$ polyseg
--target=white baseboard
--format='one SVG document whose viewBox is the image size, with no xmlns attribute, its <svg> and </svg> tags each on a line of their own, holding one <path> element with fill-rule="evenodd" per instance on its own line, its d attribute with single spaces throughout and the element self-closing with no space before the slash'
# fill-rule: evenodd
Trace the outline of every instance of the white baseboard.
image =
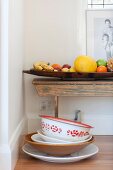
<svg viewBox="0 0 113 170">
<path fill-rule="evenodd" d="M 5 145 L 1 145 L 0 148 L 0 169 L 3 170 L 14 170 L 18 157 L 19 153 L 18 155 L 19 149 L 21 136 L 25 133 L 26 133 L 27 129 L 27 121 L 26 117 L 24 117 L 19 124 L 15 130 L 10 140 L 9 144 Z"/>
<path fill-rule="evenodd" d="M 18 155 L 20 145 L 21 143 L 21 136 L 27 132 L 27 121 L 26 117 L 24 117 L 19 124 L 12 136 L 10 140 L 10 144 L 11 154 L 11 170 L 14 170 L 14 168 L 18 159 L 18 157 L 19 153 Z"/>
<path fill-rule="evenodd" d="M 3 170 L 11 170 L 11 154 L 9 145 L 0 145 L 0 169 Z"/>
</svg>

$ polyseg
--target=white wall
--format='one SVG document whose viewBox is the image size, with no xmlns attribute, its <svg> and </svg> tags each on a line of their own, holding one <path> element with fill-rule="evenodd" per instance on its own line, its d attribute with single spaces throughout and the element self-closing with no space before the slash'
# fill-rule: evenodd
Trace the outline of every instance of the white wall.
<svg viewBox="0 0 113 170">
<path fill-rule="evenodd" d="M 26 57 L 27 63 L 26 61 L 26 66 L 32 66 L 32 62 L 34 61 L 41 60 L 47 60 L 47 61 L 64 63 L 64 58 L 66 59 L 67 63 L 68 63 L 72 64 L 73 60 L 77 54 L 78 55 L 81 51 L 81 47 L 79 43 L 78 44 L 79 36 L 79 28 L 80 18 L 79 13 L 80 7 L 76 0 L 53 0 L 55 1 L 49 0 L 26 0 L 26 26 L 25 24 L 26 30 Z"/>
<path fill-rule="evenodd" d="M 25 36 L 25 65 L 26 69 L 31 68 L 33 63 L 36 61 L 44 60 L 53 63 L 58 63 L 62 64 L 67 63 L 72 65 L 74 60 L 77 55 L 85 53 L 86 42 L 85 35 L 85 10 L 87 1 L 77 0 L 26 0 L 26 4 L 25 9 L 26 16 L 25 29 L 26 27 Z M 74 113 L 76 109 L 80 109 L 82 112 L 82 120 L 86 123 L 88 123 L 95 127 L 93 134 L 113 134 L 113 108 L 112 101 L 113 103 L 113 98 L 107 97 L 106 98 L 100 97 L 89 97 L 91 98 L 85 97 L 69 97 L 65 98 L 61 97 L 60 102 L 59 111 L 60 117 L 66 117 L 72 119 L 74 118 Z M 26 93 L 25 91 L 26 112 L 29 122 L 29 132 L 37 130 L 39 124 L 38 115 L 42 112 L 41 108 L 45 101 L 46 109 L 44 110 L 45 114 L 53 114 L 53 108 L 50 108 L 52 102 L 52 98 L 42 98 L 38 96 L 32 84 L 32 81 L 35 76 L 25 75 L 25 85 Z M 103 131 L 103 126 L 105 126 L 105 131 Z M 68 108 L 64 107 L 68 105 Z"/>
<path fill-rule="evenodd" d="M 9 116 L 9 123 L 10 121 L 9 127 L 10 131 L 9 132 L 9 136 L 10 138 L 17 126 L 23 118 L 24 114 L 24 109 L 23 111 L 24 106 L 23 87 L 23 78 L 22 71 L 24 67 L 24 4 L 23 0 L 10 0 L 9 7 L 10 7 L 9 10 Z"/>
<path fill-rule="evenodd" d="M 25 124 L 24 101 L 24 77 L 22 73 L 22 71 L 24 68 L 24 59 L 25 55 L 24 50 L 24 20 L 25 22 L 24 17 L 25 16 L 24 9 L 24 1 L 22 0 L 10 0 L 9 3 L 9 62 L 8 64 L 9 68 L 8 72 L 9 78 L 9 103 L 9 137 L 10 143 L 12 150 L 12 156 L 15 160 L 16 159 L 15 156 L 17 156 L 17 153 L 15 153 L 15 146 L 17 150 L 17 145 L 19 138 L 19 136 L 23 133 L 23 129 Z M 12 161 L 14 161 L 13 158 Z"/>
<path fill-rule="evenodd" d="M 42 60 L 48 61 L 52 63 L 59 63 L 63 64 L 64 62 L 68 63 L 72 65 L 74 59 L 78 54 L 82 52 L 80 41 L 81 36 L 80 32 L 81 18 L 81 6 L 78 4 L 82 2 L 75 0 L 45 0 L 26 0 L 25 12 L 26 16 L 25 27 L 26 28 L 25 35 L 25 41 L 26 39 L 25 48 L 25 52 L 26 59 L 25 57 L 26 70 L 28 67 L 28 69 L 32 67 L 33 62 L 37 61 Z M 33 77 L 29 76 L 25 76 L 26 78 L 26 87 L 25 85 L 26 93 L 26 112 L 30 121 L 33 118 L 37 117 L 40 111 L 40 101 L 41 99 L 37 96 L 36 92 L 33 88 L 32 84 L 31 84 Z M 33 127 L 29 123 L 29 129 L 32 129 Z M 34 119 L 32 124 L 34 125 L 35 120 Z M 36 124 L 38 123 L 36 118 Z"/>
</svg>

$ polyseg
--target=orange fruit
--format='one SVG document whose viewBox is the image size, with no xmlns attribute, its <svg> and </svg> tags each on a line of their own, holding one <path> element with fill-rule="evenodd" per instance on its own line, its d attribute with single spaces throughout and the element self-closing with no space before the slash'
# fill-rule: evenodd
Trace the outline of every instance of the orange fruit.
<svg viewBox="0 0 113 170">
<path fill-rule="evenodd" d="M 74 62 L 74 67 L 77 72 L 96 72 L 97 66 L 96 60 L 93 58 L 89 56 L 81 55 L 77 57 Z"/>
<path fill-rule="evenodd" d="M 107 67 L 105 66 L 101 66 L 97 67 L 97 72 L 107 72 Z"/>
<path fill-rule="evenodd" d="M 51 66 L 56 70 L 61 70 L 62 68 L 63 67 L 59 64 L 52 64 Z"/>
</svg>

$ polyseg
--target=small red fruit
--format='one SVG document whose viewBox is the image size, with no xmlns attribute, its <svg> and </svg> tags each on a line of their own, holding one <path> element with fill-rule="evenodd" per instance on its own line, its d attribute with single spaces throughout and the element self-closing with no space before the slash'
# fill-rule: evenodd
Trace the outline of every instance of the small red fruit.
<svg viewBox="0 0 113 170">
<path fill-rule="evenodd" d="M 72 67 L 68 64 L 64 64 L 62 67 L 62 68 L 66 68 L 70 69 Z"/>
</svg>

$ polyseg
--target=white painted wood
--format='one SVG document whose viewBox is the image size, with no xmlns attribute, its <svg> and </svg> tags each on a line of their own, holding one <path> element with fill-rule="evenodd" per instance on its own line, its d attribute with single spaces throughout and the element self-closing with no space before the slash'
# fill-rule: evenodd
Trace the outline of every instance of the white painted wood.
<svg viewBox="0 0 113 170">
<path fill-rule="evenodd" d="M 3 170 L 11 170 L 11 153 L 9 145 L 7 144 L 3 145 L 5 144 L 1 144 L 0 147 L 0 169 Z"/>
<path fill-rule="evenodd" d="M 21 139 L 22 135 L 27 133 L 27 121 L 26 117 L 24 117 L 19 124 L 15 130 L 10 140 L 9 145 L 10 143 L 11 157 L 11 170 L 14 170 L 14 168 L 18 159 L 19 153 L 19 149 L 21 145 L 22 140 Z"/>
<path fill-rule="evenodd" d="M 1 0 L 0 3 L 0 12 L 1 10 L 0 17 L 0 50 L 1 48 L 0 55 L 0 114 L 0 152 L 0 168 L 4 170 L 11 170 L 11 153 L 9 143 L 8 145 L 9 139 L 9 133 L 8 126 L 9 128 L 8 116 L 9 118 L 8 111 L 8 0 Z"/>
<path fill-rule="evenodd" d="M 8 128 L 9 124 L 8 121 L 8 0 L 1 0 L 1 51 L 0 64 L 1 62 L 0 69 L 0 77 L 1 81 L 0 92 L 0 110 L 1 114 L 0 125 L 1 126 L 0 129 L 1 129 L 0 134 L 1 132 L 0 137 L 1 135 L 0 142 L 3 144 L 8 144 Z"/>
<path fill-rule="evenodd" d="M 24 30 L 24 21 L 23 23 L 24 15 L 24 8 L 22 13 L 22 11 L 21 11 L 24 6 L 24 1 L 20 0 L 15 1 L 11 0 L 1 0 L 0 3 L 0 169 L 3 170 L 14 170 L 14 167 L 18 157 L 18 150 L 20 137 L 23 132 L 24 126 L 28 127 L 27 126 L 25 122 L 24 109 L 23 85 L 22 72 L 23 67 L 24 63 L 24 57 L 23 59 L 24 53 L 24 45 L 23 47 L 24 42 L 24 38 L 23 34 Z M 13 83 L 16 82 L 16 84 Z"/>
<path fill-rule="evenodd" d="M 19 146 L 21 145 L 21 135 L 27 133 L 27 120 L 25 116 L 22 121 L 19 124 L 15 130 L 10 140 L 9 144 L 4 144 L 0 145 L 0 169 L 3 170 L 14 170 L 14 168 L 16 164 L 18 157 Z"/>
</svg>

